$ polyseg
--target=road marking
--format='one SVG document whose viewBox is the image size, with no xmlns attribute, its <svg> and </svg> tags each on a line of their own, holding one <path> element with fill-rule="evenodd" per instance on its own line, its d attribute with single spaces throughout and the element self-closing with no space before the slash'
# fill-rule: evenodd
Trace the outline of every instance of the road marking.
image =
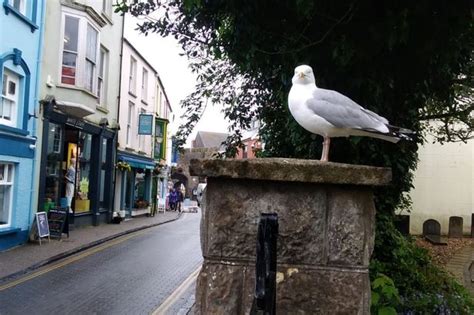
<svg viewBox="0 0 474 315">
<path fill-rule="evenodd" d="M 84 258 L 113 246 L 121 243 L 134 237 L 148 232 L 146 229 L 144 230 L 135 232 L 129 235 L 126 235 L 105 243 L 104 245 L 100 245 L 87 250 L 80 254 L 72 256 L 63 260 L 58 263 L 52 265 L 24 277 L 1 286 L 0 287 L 0 292 L 23 283 L 30 280 L 52 271 L 70 264 Z"/>
<path fill-rule="evenodd" d="M 169 308 L 177 301 L 192 284 L 196 279 L 201 269 L 200 265 L 191 275 L 187 277 L 169 297 L 154 311 L 153 311 L 152 315 L 164 315 Z"/>
</svg>

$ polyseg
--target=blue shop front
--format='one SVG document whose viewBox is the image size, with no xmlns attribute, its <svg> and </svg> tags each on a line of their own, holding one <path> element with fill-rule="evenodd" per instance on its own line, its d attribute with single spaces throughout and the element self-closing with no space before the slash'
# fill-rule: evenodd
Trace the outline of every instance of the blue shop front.
<svg viewBox="0 0 474 315">
<path fill-rule="evenodd" d="M 152 158 L 118 150 L 117 155 L 116 174 L 117 178 L 116 185 L 116 200 L 119 205 L 119 211 L 115 213 L 115 216 L 126 217 L 124 218 L 151 213 L 152 196 L 151 198 L 152 178 L 152 174 L 155 167 L 155 162 Z"/>
</svg>

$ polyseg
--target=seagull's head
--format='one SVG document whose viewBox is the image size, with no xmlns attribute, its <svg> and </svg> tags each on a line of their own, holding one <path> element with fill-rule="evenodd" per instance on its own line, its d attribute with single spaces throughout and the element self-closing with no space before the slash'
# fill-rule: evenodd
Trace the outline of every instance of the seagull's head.
<svg viewBox="0 0 474 315">
<path fill-rule="evenodd" d="M 296 66 L 294 73 L 294 75 L 292 79 L 292 83 L 295 84 L 315 84 L 315 79 L 312 68 L 310 66 L 306 65 L 301 65 L 297 67 Z"/>
</svg>

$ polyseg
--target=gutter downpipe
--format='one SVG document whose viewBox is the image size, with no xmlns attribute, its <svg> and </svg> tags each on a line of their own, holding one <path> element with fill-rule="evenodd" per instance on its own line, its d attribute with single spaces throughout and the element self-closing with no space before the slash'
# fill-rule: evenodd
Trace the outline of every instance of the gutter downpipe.
<svg viewBox="0 0 474 315">
<path fill-rule="evenodd" d="M 32 167 L 33 176 L 30 187 L 32 199 L 30 203 L 30 208 L 28 218 L 28 227 L 31 228 L 32 220 L 32 209 L 35 208 L 37 213 L 38 201 L 38 193 L 37 189 L 40 181 L 35 181 L 36 175 L 37 166 L 40 162 L 41 158 L 41 154 L 37 152 L 41 149 L 37 145 L 42 143 L 39 139 L 37 132 L 37 123 L 36 119 L 40 119 L 39 114 L 40 109 L 39 102 L 39 90 L 42 65 L 43 52 L 45 20 L 46 0 L 41 1 L 41 5 L 42 3 L 40 18 L 38 48 L 37 52 L 35 92 L 33 106 L 34 111 L 34 115 L 38 114 L 38 117 L 33 117 L 32 128 L 32 135 L 36 137 L 36 142 L 35 155 Z M 31 206 L 36 203 L 36 207 Z"/>
<path fill-rule="evenodd" d="M 121 46 L 120 51 L 120 58 L 119 81 L 119 91 L 117 99 L 117 123 L 119 126 L 120 111 L 121 107 L 120 105 L 121 101 L 122 83 L 122 79 L 123 57 L 124 37 L 125 21 L 125 13 L 122 20 L 122 31 L 120 43 Z M 113 219 L 113 215 L 115 208 L 116 187 L 117 181 L 117 170 L 115 166 L 117 162 L 117 146 L 116 146 L 118 135 L 119 129 L 117 129 L 114 135 L 113 147 L 112 150 L 115 154 L 113 159 L 114 165 L 114 177 L 112 199 L 111 206 L 112 208 L 109 214 L 109 223 L 111 223 Z M 119 204 L 120 206 L 120 201 Z"/>
</svg>

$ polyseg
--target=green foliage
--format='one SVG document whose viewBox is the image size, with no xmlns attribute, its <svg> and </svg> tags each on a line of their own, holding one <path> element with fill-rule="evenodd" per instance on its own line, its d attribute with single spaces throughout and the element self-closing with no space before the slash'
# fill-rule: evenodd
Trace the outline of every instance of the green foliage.
<svg viewBox="0 0 474 315">
<path fill-rule="evenodd" d="M 468 292 L 441 268 L 431 263 L 431 258 L 426 250 L 418 247 L 410 240 L 401 235 L 395 228 L 392 220 L 388 215 L 377 213 L 375 249 L 370 267 L 373 291 L 380 294 L 375 288 L 374 284 L 380 274 L 389 276 L 392 280 L 400 295 L 400 301 L 384 299 L 384 304 L 379 303 L 378 306 L 391 306 L 404 314 L 474 314 L 474 302 Z"/>
<path fill-rule="evenodd" d="M 473 22 L 469 1 L 444 2 L 427 0 L 413 1 L 384 1 L 362 0 L 358 1 L 262 0 L 191 0 L 145 1 L 131 0 L 118 3 L 117 9 L 135 15 L 155 14 L 136 27 L 145 34 L 153 32 L 163 36 L 174 36 L 182 46 L 198 79 L 196 90 L 183 103 L 186 122 L 177 134 L 178 143 L 184 143 L 209 102 L 224 105 L 224 113 L 232 122 L 231 129 L 235 134 L 227 140 L 228 155 L 232 156 L 241 144 L 241 130 L 248 126 L 255 115 L 264 123 L 259 135 L 265 144 L 264 156 L 319 158 L 322 147 L 320 138 L 302 129 L 288 113 L 287 98 L 294 67 L 303 63 L 313 66 L 318 86 L 339 91 L 366 107 L 388 118 L 391 123 L 415 130 L 421 136 L 412 142 L 402 142 L 396 145 L 378 140 L 364 138 L 334 139 L 331 144 L 331 161 L 391 167 L 393 171 L 392 185 L 376 190 L 377 224 L 375 248 L 370 275 L 384 274 L 392 279 L 400 295 L 400 305 L 385 305 L 407 313 L 431 313 L 446 309 L 463 315 L 471 304 L 460 287 L 431 263 L 427 254 L 399 235 L 392 224 L 394 209 L 410 204 L 405 194 L 412 188 L 412 173 L 416 166 L 418 145 L 423 141 L 421 134 L 428 127 L 423 121 L 430 118 L 439 119 L 441 127 L 434 130 L 439 140 L 450 141 L 467 138 L 472 130 L 472 57 L 474 39 Z"/>
<path fill-rule="evenodd" d="M 396 288 L 392 279 L 382 274 L 378 274 L 372 282 L 371 305 L 371 314 L 388 315 L 397 315 L 396 307 L 400 304 L 400 299 L 397 288 Z"/>
</svg>

